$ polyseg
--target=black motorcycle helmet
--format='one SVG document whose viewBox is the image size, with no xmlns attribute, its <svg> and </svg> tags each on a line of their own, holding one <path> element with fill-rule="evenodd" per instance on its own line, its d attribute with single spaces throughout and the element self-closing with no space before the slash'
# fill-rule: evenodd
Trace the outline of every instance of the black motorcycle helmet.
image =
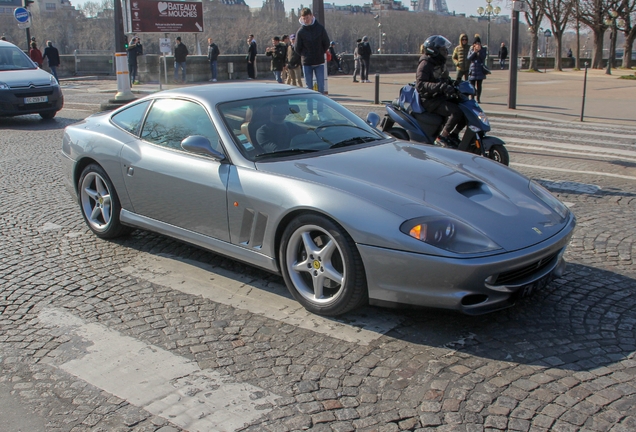
<svg viewBox="0 0 636 432">
<path fill-rule="evenodd" d="M 452 45 L 450 41 L 444 37 L 440 35 L 433 35 L 426 39 L 424 45 L 425 53 L 431 57 L 435 57 L 439 56 L 443 59 L 447 58 L 451 45 Z"/>
</svg>

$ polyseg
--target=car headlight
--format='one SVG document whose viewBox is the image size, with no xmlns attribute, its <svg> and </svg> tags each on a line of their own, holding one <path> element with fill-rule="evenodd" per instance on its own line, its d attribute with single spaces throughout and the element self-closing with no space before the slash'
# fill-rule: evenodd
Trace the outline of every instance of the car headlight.
<svg viewBox="0 0 636 432">
<path fill-rule="evenodd" d="M 489 122 L 487 115 L 482 111 L 473 110 L 474 113 L 482 123 L 490 127 Z"/>
<path fill-rule="evenodd" d="M 0 82 L 0 89 L 8 89 L 10 88 L 9 85 L 3 82 Z"/>
<path fill-rule="evenodd" d="M 51 75 L 50 78 L 50 84 L 54 86 L 60 85 L 59 84 L 58 82 L 53 75 Z"/>
<path fill-rule="evenodd" d="M 529 189 L 543 202 L 563 219 L 567 217 L 569 211 L 567 207 L 560 201 L 555 197 L 545 188 L 534 181 L 530 181 L 529 185 Z"/>
<path fill-rule="evenodd" d="M 460 221 L 453 218 L 442 216 L 433 216 L 431 217 L 423 217 L 407 221 L 399 228 L 402 232 L 416 239 L 438 248 L 456 253 L 465 254 L 486 252 L 501 249 L 501 247 L 479 231 L 472 227 Z"/>
</svg>

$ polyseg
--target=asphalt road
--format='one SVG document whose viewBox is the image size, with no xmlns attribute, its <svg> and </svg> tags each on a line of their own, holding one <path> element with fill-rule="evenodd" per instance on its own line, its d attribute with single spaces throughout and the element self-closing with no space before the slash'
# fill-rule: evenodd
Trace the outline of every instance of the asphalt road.
<svg viewBox="0 0 636 432">
<path fill-rule="evenodd" d="M 280 277 L 151 233 L 136 230 L 130 237 L 110 242 L 97 239 L 85 226 L 77 205 L 62 186 L 59 155 L 64 126 L 84 118 L 89 112 L 63 109 L 52 122 L 41 121 L 36 115 L 0 120 L 0 236 L 0 430 L 99 431 L 249 430 L 386 431 L 430 429 L 472 431 L 494 430 L 629 431 L 636 430 L 636 328 L 636 233 L 636 127 L 595 124 L 569 125 L 558 123 L 492 118 L 493 134 L 505 140 L 511 153 L 511 167 L 546 186 L 575 212 L 579 223 L 565 258 L 571 263 L 565 275 L 531 298 L 507 310 L 473 318 L 446 311 L 367 308 L 336 321 L 308 315 L 291 300 Z M 352 109 L 362 117 L 372 108 L 356 106 Z"/>
</svg>

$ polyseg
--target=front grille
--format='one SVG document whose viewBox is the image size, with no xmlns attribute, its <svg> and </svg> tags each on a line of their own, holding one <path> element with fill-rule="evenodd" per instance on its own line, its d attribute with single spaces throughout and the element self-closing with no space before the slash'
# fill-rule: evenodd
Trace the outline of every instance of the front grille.
<svg viewBox="0 0 636 432">
<path fill-rule="evenodd" d="M 14 95 L 19 98 L 32 97 L 45 96 L 49 96 L 53 94 L 53 90 L 49 88 L 50 89 L 35 91 L 36 90 L 30 91 L 25 91 L 15 92 Z"/>
<path fill-rule="evenodd" d="M 559 250 L 551 255 L 543 258 L 531 264 L 521 268 L 499 274 L 499 275 L 493 285 L 504 285 L 513 283 L 524 279 L 534 274 L 539 272 L 549 266 L 558 255 Z"/>
</svg>

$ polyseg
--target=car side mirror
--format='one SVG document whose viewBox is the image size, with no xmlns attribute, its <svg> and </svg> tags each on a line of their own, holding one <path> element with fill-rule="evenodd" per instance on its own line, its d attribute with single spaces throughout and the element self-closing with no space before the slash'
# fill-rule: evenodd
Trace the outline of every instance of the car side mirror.
<svg viewBox="0 0 636 432">
<path fill-rule="evenodd" d="M 208 156 L 214 159 L 214 160 L 221 161 L 225 159 L 225 155 L 212 148 L 212 144 L 208 138 L 200 135 L 193 135 L 188 137 L 181 141 L 181 147 L 185 150 L 192 153 Z"/>
<path fill-rule="evenodd" d="M 376 128 L 378 124 L 379 124 L 381 119 L 379 115 L 378 114 L 374 112 L 370 112 L 367 116 L 366 121 L 368 124 L 375 128 Z"/>
</svg>

